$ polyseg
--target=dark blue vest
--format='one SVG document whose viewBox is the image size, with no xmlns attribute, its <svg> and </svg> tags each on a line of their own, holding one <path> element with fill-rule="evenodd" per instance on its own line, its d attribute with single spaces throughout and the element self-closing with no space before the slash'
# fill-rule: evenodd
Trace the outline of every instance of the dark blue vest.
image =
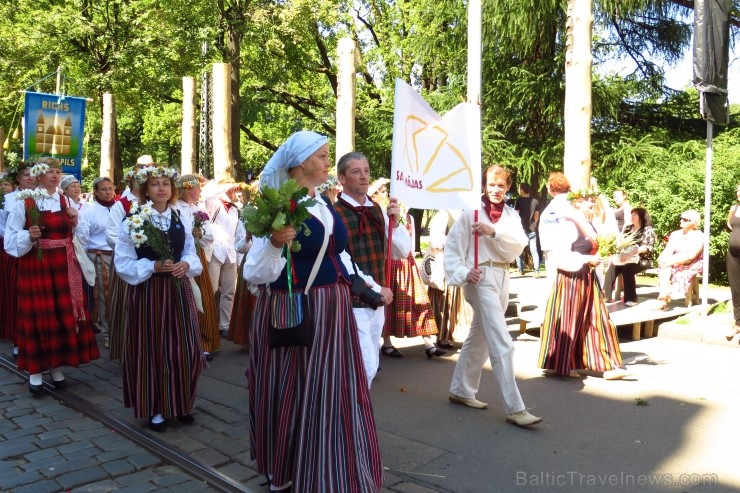
<svg viewBox="0 0 740 493">
<path fill-rule="evenodd" d="M 172 260 L 176 263 L 180 261 L 184 247 L 185 241 L 185 229 L 183 224 L 180 219 L 179 214 L 173 209 L 171 209 L 171 218 L 169 230 L 163 232 L 173 252 L 173 256 Z M 146 243 L 136 248 L 138 260 L 144 258 L 151 260 L 162 260 L 149 245 Z"/>
</svg>

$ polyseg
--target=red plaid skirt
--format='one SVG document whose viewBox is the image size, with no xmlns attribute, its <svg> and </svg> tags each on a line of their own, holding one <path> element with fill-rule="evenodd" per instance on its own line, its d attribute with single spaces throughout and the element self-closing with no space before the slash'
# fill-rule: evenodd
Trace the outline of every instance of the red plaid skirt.
<svg viewBox="0 0 740 493">
<path fill-rule="evenodd" d="M 385 308 L 385 318 L 384 335 L 398 337 L 412 337 L 437 334 L 438 330 L 431 307 L 426 288 L 422 281 L 412 254 L 405 259 L 392 260 L 392 270 L 390 288 L 393 293 L 393 302 Z"/>
<path fill-rule="evenodd" d="M 49 248 L 43 250 L 43 260 L 39 260 L 36 246 L 18 260 L 18 344 L 19 350 L 18 369 L 27 371 L 32 374 L 61 366 L 78 366 L 100 357 L 86 308 L 83 319 L 78 320 L 73 310 L 68 273 L 68 262 L 66 248 Z M 72 234 L 64 211 L 56 212 L 42 212 L 45 239 L 59 239 Z"/>
</svg>

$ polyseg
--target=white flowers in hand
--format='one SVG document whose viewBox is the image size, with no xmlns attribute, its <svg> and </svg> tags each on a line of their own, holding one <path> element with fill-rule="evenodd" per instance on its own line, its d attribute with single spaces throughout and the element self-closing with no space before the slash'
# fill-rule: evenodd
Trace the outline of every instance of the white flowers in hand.
<svg viewBox="0 0 740 493">
<path fill-rule="evenodd" d="M 128 221 L 129 236 L 136 247 L 143 245 L 148 239 L 148 238 L 144 232 L 144 225 L 145 221 L 150 219 L 154 211 L 153 205 L 152 201 L 148 201 L 143 205 L 133 204 L 129 212 L 131 215 Z"/>
</svg>

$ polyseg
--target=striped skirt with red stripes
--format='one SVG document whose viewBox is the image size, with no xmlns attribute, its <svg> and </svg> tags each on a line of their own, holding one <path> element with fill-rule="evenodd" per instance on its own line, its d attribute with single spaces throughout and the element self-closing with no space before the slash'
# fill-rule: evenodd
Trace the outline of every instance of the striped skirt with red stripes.
<svg viewBox="0 0 740 493">
<path fill-rule="evenodd" d="M 127 290 L 129 286 L 116 272 L 114 261 L 111 265 L 109 281 L 110 291 L 110 301 L 107 307 L 107 316 L 109 328 L 108 339 L 109 337 L 109 359 L 114 360 L 120 360 L 123 354 L 124 334 L 126 329 L 129 306 L 127 304 Z"/>
<path fill-rule="evenodd" d="M 541 331 L 541 342 L 539 358 L 539 368 L 554 370 L 560 375 L 567 375 L 572 369 L 584 369 L 596 371 L 607 371 L 623 366 L 616 328 L 610 318 L 600 289 L 593 270 L 587 265 L 578 271 L 570 272 L 558 270 L 553 290 L 546 305 L 545 316 Z"/>
<path fill-rule="evenodd" d="M 147 418 L 160 413 L 166 418 L 189 414 L 194 402 L 197 382 L 205 361 L 201 342 L 192 290 L 186 279 L 181 280 L 179 289 L 169 274 L 160 276 L 156 274 L 140 285 L 129 285 L 127 291 L 129 312 L 124 338 L 123 365 L 123 390 L 125 407 L 133 407 L 136 418 Z"/>
<path fill-rule="evenodd" d="M 391 270 L 390 288 L 393 293 L 393 302 L 385 308 L 385 316 L 384 335 L 398 337 L 413 337 L 437 334 L 438 330 L 427 292 L 426 285 L 422 281 L 412 253 L 406 259 L 393 259 Z"/>
<path fill-rule="evenodd" d="M 248 284 L 243 278 L 243 270 L 244 260 L 243 260 L 237 272 L 237 279 L 234 300 L 227 337 L 227 340 L 246 347 L 249 343 L 249 334 L 252 323 L 252 319 L 256 298 L 248 289 Z M 246 254 L 243 258 L 246 259 Z"/>
<path fill-rule="evenodd" d="M 2 280 L 0 283 L 0 339 L 11 341 L 15 346 L 17 343 L 16 339 L 17 325 L 17 297 L 18 293 L 17 286 L 18 260 L 16 257 L 7 254 L 0 243 L 0 274 Z"/>
<path fill-rule="evenodd" d="M 249 396 L 251 448 L 258 472 L 272 476 L 272 483 L 278 485 L 293 481 L 292 491 L 329 493 L 334 492 L 366 493 L 376 491 L 382 486 L 383 471 L 375 424 L 348 286 L 345 282 L 333 285 L 312 288 L 309 292 L 309 309 L 315 332 L 312 348 L 298 347 L 270 349 L 268 345 L 268 326 L 270 319 L 270 294 L 265 290 L 260 291 L 257 301 L 252 334 L 250 363 L 247 372 Z M 272 296 L 287 296 L 286 292 L 273 291 Z"/>
</svg>

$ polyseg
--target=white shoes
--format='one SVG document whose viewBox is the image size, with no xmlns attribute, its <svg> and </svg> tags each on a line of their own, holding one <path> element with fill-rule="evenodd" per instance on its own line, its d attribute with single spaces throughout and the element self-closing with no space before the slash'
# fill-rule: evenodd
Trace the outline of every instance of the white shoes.
<svg viewBox="0 0 740 493">
<path fill-rule="evenodd" d="M 542 418 L 530 414 L 526 409 L 515 413 L 508 414 L 506 420 L 507 422 L 523 427 L 527 427 L 541 422 Z"/>
<path fill-rule="evenodd" d="M 464 405 L 472 408 L 479 409 L 486 409 L 489 405 L 474 398 L 468 398 L 456 395 L 457 394 L 450 393 L 448 398 L 451 402 Z"/>
<path fill-rule="evenodd" d="M 622 368 L 618 368 L 603 372 L 603 376 L 604 380 L 616 380 L 624 378 L 628 376 L 632 375 L 632 373 L 626 369 Z"/>
<path fill-rule="evenodd" d="M 637 306 L 638 303 L 634 301 L 629 301 L 625 302 L 625 304 L 626 306 L 631 307 Z"/>
</svg>

